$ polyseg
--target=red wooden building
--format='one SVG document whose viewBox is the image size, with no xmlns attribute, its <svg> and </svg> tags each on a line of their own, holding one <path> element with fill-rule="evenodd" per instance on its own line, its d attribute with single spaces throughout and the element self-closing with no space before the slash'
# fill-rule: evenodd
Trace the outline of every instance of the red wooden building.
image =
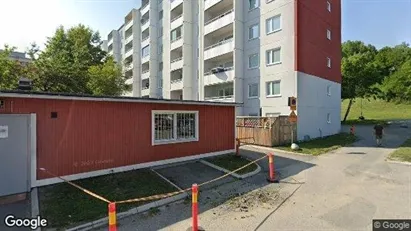
<svg viewBox="0 0 411 231">
<path fill-rule="evenodd" d="M 8 185 L 9 190 L 0 190 L 0 196 L 26 191 L 33 187 L 61 182 L 58 178 L 46 174 L 39 168 L 44 168 L 53 173 L 71 180 L 136 169 L 218 155 L 235 151 L 235 104 L 227 103 L 154 99 L 122 97 L 104 97 L 3 91 L 0 95 L 0 168 L 0 185 Z"/>
</svg>

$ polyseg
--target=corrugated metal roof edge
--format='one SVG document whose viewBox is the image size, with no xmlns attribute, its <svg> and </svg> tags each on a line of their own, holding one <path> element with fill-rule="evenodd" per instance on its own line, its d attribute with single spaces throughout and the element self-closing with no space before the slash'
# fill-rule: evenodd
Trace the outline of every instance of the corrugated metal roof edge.
<svg viewBox="0 0 411 231">
<path fill-rule="evenodd" d="M 157 103 L 184 104 L 203 105 L 229 106 L 240 106 L 244 103 L 215 102 L 211 101 L 180 100 L 168 99 L 146 98 L 137 97 L 115 96 L 99 96 L 84 94 L 62 93 L 39 92 L 33 91 L 11 90 L 0 90 L 0 97 L 30 98 L 49 99 L 72 100 L 102 101 L 121 102 L 134 102 Z"/>
</svg>

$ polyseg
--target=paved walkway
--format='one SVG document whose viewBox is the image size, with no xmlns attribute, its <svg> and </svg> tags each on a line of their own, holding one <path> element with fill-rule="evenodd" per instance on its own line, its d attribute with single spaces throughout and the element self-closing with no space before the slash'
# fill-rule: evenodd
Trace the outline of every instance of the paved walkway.
<svg viewBox="0 0 411 231">
<path fill-rule="evenodd" d="M 371 126 L 358 126 L 356 132 L 362 139 L 351 147 L 343 148 L 328 154 L 317 157 L 277 153 L 276 159 L 276 169 L 280 171 L 283 181 L 279 184 L 268 184 L 265 179 L 267 175 L 267 165 L 263 161 L 259 163 L 263 169 L 261 173 L 247 179 L 229 182 L 201 192 L 199 197 L 200 205 L 200 224 L 207 230 L 224 230 L 228 231 L 247 230 L 271 231 L 276 230 L 371 230 L 371 222 L 373 218 L 409 218 L 411 211 L 411 166 L 389 163 L 384 158 L 406 139 L 411 137 L 411 130 L 402 128 L 397 125 L 392 125 L 387 130 L 387 135 L 384 141 L 385 146 L 377 148 L 373 139 Z M 141 214 L 118 221 L 120 225 L 119 230 L 186 230 L 190 225 L 190 201 L 186 203 L 175 203 L 161 209 L 160 213 L 154 216 L 147 214 Z M 242 150 L 242 154 L 254 159 L 266 151 L 246 147 Z M 260 200 L 267 194 L 271 200 Z M 232 200 L 239 202 L 240 208 L 235 204 Z M 302 185 L 294 182 L 305 182 Z M 245 204 L 245 209 L 240 207 Z"/>
</svg>

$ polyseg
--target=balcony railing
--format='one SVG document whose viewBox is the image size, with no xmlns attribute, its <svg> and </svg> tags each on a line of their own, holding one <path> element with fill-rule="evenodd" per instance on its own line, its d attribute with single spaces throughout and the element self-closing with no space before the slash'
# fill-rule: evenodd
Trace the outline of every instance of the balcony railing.
<svg viewBox="0 0 411 231">
<path fill-rule="evenodd" d="M 170 20 L 172 21 L 169 22 L 172 22 L 182 17 L 184 15 L 182 14 L 181 14 L 177 16 Z"/>
<path fill-rule="evenodd" d="M 223 99 L 228 99 L 233 98 L 234 95 L 227 95 L 225 96 L 217 96 L 205 97 L 206 100 L 210 100 Z"/>
<path fill-rule="evenodd" d="M 217 73 L 225 72 L 231 70 L 235 69 L 233 68 L 235 67 L 226 67 L 220 72 Z M 215 74 L 211 71 L 207 71 L 209 72 L 205 72 L 204 75 L 205 76 L 213 74 Z M 216 68 L 218 68 L 217 66 Z"/>
<path fill-rule="evenodd" d="M 143 86 L 142 89 L 143 90 L 149 89 L 149 86 Z"/>
<path fill-rule="evenodd" d="M 203 25 L 207 25 L 227 15 L 233 12 L 235 10 L 233 9 L 230 10 L 222 14 L 217 16 L 210 20 L 204 23 L 206 24 Z"/>
<path fill-rule="evenodd" d="M 212 45 L 207 47 L 204 49 L 205 51 L 213 48 L 224 44 L 229 42 L 233 41 L 233 38 L 231 38 L 226 40 L 225 40 Z"/>
<path fill-rule="evenodd" d="M 178 83 L 182 81 L 182 78 L 178 78 L 180 79 L 176 79 L 169 81 L 172 83 L 170 84 Z"/>
<path fill-rule="evenodd" d="M 142 38 L 142 42 L 147 41 L 145 40 L 149 39 L 150 36 L 146 36 L 148 37 Z"/>
<path fill-rule="evenodd" d="M 177 37 L 176 39 L 172 40 L 171 39 L 171 43 L 173 43 L 181 39 L 183 37 L 181 36 Z"/>
<path fill-rule="evenodd" d="M 141 10 L 143 10 L 148 6 L 150 2 L 148 1 L 146 4 L 141 7 Z"/>
<path fill-rule="evenodd" d="M 149 71 L 149 69 L 147 70 L 142 71 L 142 74 L 148 73 Z"/>
<path fill-rule="evenodd" d="M 183 57 L 179 57 L 179 58 L 173 60 L 172 59 L 170 63 L 174 63 L 179 61 L 182 60 Z"/>
</svg>

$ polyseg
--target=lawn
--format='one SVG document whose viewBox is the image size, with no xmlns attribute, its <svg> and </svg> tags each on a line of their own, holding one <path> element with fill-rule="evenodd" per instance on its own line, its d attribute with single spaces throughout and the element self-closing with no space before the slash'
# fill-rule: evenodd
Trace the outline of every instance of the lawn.
<svg viewBox="0 0 411 231">
<path fill-rule="evenodd" d="M 342 147 L 351 144 L 357 140 L 356 136 L 346 133 L 340 133 L 338 134 L 322 138 L 315 139 L 308 141 L 296 143 L 300 146 L 300 150 L 291 150 L 291 145 L 276 147 L 283 150 L 312 155 L 316 156 Z"/>
<path fill-rule="evenodd" d="M 396 120 L 411 119 L 411 104 L 398 104 L 391 102 L 387 102 L 382 100 L 366 99 L 362 99 L 362 109 L 365 120 L 362 121 L 358 119 L 361 115 L 361 99 L 357 99 L 352 105 L 350 112 L 345 123 L 346 124 L 374 124 L 379 122 L 384 123 L 390 120 Z M 341 107 L 341 119 L 343 119 L 348 105 L 349 100 L 343 100 Z"/>
<path fill-rule="evenodd" d="M 409 139 L 403 143 L 397 150 L 390 154 L 389 159 L 400 161 L 409 162 L 411 162 L 411 139 Z"/>
<path fill-rule="evenodd" d="M 39 189 L 40 208 L 40 215 L 48 220 L 48 225 L 54 228 L 62 229 L 68 227 L 95 220 L 107 216 L 107 212 L 108 204 L 92 197 L 84 193 L 78 189 L 66 183 L 59 183 L 59 184 L 43 187 Z M 73 182 L 111 201 L 116 201 L 176 191 L 177 189 L 149 170 L 137 170 L 98 177 L 75 181 Z M 147 202 L 131 203 L 117 205 L 117 212 L 122 212 Z"/>
<path fill-rule="evenodd" d="M 250 163 L 251 161 L 248 160 L 243 157 L 238 157 L 234 155 L 236 154 L 226 154 L 228 155 L 224 155 L 205 159 L 206 161 L 225 169 L 232 171 Z M 256 164 L 252 164 L 236 172 L 235 173 L 240 175 L 248 173 L 253 171 L 257 169 L 257 165 Z"/>
</svg>

